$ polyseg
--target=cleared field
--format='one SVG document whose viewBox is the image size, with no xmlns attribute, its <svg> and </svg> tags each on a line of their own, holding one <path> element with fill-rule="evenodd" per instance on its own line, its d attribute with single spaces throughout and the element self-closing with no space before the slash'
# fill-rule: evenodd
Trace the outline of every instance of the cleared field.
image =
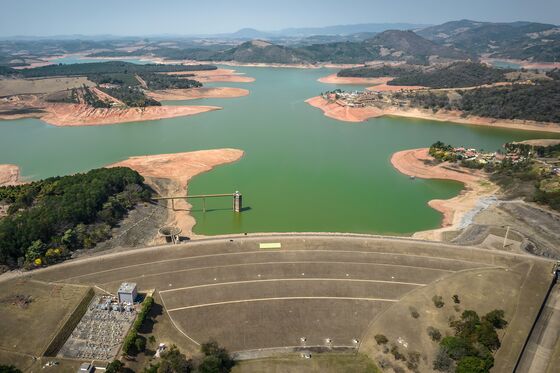
<svg viewBox="0 0 560 373">
<path fill-rule="evenodd" d="M 53 77 L 55 78 L 31 79 L 0 79 L 0 97 L 22 94 L 28 94 L 51 93 L 73 88 L 78 88 L 84 85 L 88 86 L 92 86 L 96 85 L 85 77 Z"/>
<path fill-rule="evenodd" d="M 74 309 L 85 295 L 87 288 L 63 284 L 46 284 L 23 279 L 0 283 L 0 314 L 0 328 L 1 332 L 0 343 L 0 348 L 8 361 L 25 362 L 34 357 L 41 356 L 49 343 Z M 30 297 L 31 301 L 27 306 L 21 306 L 21 303 L 15 302 L 16 297 Z"/>
</svg>

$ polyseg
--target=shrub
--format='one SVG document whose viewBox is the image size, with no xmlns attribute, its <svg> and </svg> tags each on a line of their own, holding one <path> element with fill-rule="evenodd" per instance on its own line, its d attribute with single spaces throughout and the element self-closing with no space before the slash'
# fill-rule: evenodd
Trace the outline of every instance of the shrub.
<svg viewBox="0 0 560 373">
<path fill-rule="evenodd" d="M 374 336 L 374 338 L 378 345 L 383 345 L 389 342 L 386 336 L 382 334 L 378 334 Z"/>
<path fill-rule="evenodd" d="M 433 303 L 436 308 L 442 308 L 445 304 L 443 300 L 442 296 L 438 295 L 434 295 L 432 298 Z"/>
<path fill-rule="evenodd" d="M 142 352 L 145 350 L 146 346 L 146 339 L 142 336 L 138 336 L 135 340 L 134 342 L 135 348 L 137 352 Z"/>
<path fill-rule="evenodd" d="M 427 332 L 430 337 L 433 341 L 439 342 L 440 341 L 442 336 L 440 331 L 437 329 L 431 326 L 430 326 L 427 328 Z"/>
<path fill-rule="evenodd" d="M 412 317 L 415 319 L 419 318 L 420 315 L 416 308 L 412 307 L 409 307 L 410 312 Z"/>
<path fill-rule="evenodd" d="M 12 365 L 0 365 L 0 373 L 23 373 L 19 369 Z"/>
<path fill-rule="evenodd" d="M 406 357 L 400 352 L 398 346 L 396 345 L 392 345 L 390 351 L 396 360 L 399 360 L 406 361 Z"/>
<path fill-rule="evenodd" d="M 456 304 L 460 304 L 460 300 L 458 295 L 456 294 L 452 296 L 453 302 Z"/>
<path fill-rule="evenodd" d="M 446 372 L 452 372 L 454 367 L 454 363 L 453 361 L 449 356 L 446 350 L 442 348 L 440 348 L 437 353 L 435 358 L 433 362 L 433 369 L 437 371 Z"/>
<path fill-rule="evenodd" d="M 108 364 L 106 368 L 105 373 L 118 373 L 122 372 L 124 365 L 121 361 L 117 360 L 113 360 L 112 362 Z"/>
</svg>

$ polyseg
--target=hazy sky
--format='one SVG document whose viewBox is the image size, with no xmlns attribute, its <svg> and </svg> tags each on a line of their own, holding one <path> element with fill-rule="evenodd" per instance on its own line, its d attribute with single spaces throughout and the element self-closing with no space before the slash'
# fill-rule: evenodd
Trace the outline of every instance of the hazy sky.
<svg viewBox="0 0 560 373">
<path fill-rule="evenodd" d="M 9 0 L 0 2 L 0 36 L 21 35 L 94 34 L 141 35 L 172 33 L 177 34 L 192 34 L 230 32 L 246 27 L 268 30 L 274 30 L 287 27 L 322 26 L 342 24 L 399 22 L 432 24 L 465 18 L 486 21 L 507 21 L 524 20 L 560 24 L 560 0 L 274 0 L 239 0 L 235 1 L 221 0 Z"/>
</svg>

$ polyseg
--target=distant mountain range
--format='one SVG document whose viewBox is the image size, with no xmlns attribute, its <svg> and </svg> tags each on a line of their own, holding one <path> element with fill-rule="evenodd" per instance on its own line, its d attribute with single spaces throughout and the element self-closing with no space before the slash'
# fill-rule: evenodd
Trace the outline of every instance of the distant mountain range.
<svg viewBox="0 0 560 373">
<path fill-rule="evenodd" d="M 418 31 L 418 35 L 440 44 L 449 46 L 481 55 L 485 54 L 493 57 L 554 62 L 560 61 L 560 27 L 556 25 L 528 22 L 496 23 L 471 21 L 472 20 L 459 20 L 445 23 L 441 25 L 428 27 Z"/>
<path fill-rule="evenodd" d="M 92 51 L 91 57 L 127 57 L 151 55 L 174 60 L 190 60 L 233 61 L 249 63 L 319 63 L 323 62 L 359 64 L 374 60 L 393 61 L 403 61 L 416 64 L 426 64 L 436 61 L 463 60 L 476 60 L 482 57 L 504 58 L 548 62 L 560 62 L 560 27 L 556 25 L 528 22 L 497 23 L 460 20 L 432 26 L 403 23 L 345 25 L 316 28 L 291 28 L 278 31 L 268 32 L 245 28 L 229 34 L 201 35 L 188 37 L 167 35 L 144 37 L 117 37 L 112 41 L 109 35 L 79 39 L 71 39 L 80 35 L 66 37 L 58 41 L 43 39 L 32 41 L 24 41 L 16 38 L 0 43 L 0 63 L 7 60 L 13 66 L 22 61 L 20 50 L 30 51 L 27 58 L 39 58 L 46 55 Z"/>
<path fill-rule="evenodd" d="M 328 36 L 343 36 L 362 33 L 377 33 L 392 29 L 399 30 L 410 30 L 424 28 L 430 25 L 422 24 L 398 23 L 369 23 L 365 24 L 341 25 L 321 27 L 317 27 L 287 28 L 276 31 L 263 31 L 252 28 L 244 28 L 232 33 L 206 34 L 161 34 L 138 36 L 123 36 L 107 34 L 93 35 L 84 35 L 80 34 L 68 35 L 36 36 L 23 36 L 19 35 L 0 38 L 0 40 L 73 40 L 79 39 L 82 40 L 140 39 L 144 38 L 163 39 L 192 38 L 214 38 L 237 39 L 269 39 L 289 37 L 300 38 L 319 35 Z"/>
<path fill-rule="evenodd" d="M 324 62 L 341 63 L 362 63 L 373 60 L 406 61 L 410 63 L 423 64 L 428 63 L 430 59 L 442 59 L 449 60 L 466 59 L 470 57 L 467 53 L 448 46 L 437 44 L 421 37 L 411 31 L 387 30 L 363 41 L 353 42 L 337 42 L 307 45 L 296 47 L 290 47 L 263 40 L 252 40 L 231 48 L 208 55 L 207 53 L 193 53 L 191 59 L 222 61 L 234 61 L 246 63 L 280 63 L 287 64 Z"/>
</svg>

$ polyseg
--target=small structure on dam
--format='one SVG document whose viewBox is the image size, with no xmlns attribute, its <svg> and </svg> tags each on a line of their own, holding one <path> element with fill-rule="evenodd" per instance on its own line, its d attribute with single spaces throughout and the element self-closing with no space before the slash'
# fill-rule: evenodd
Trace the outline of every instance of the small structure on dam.
<svg viewBox="0 0 560 373">
<path fill-rule="evenodd" d="M 166 242 L 175 244 L 180 242 L 180 236 L 181 230 L 179 227 L 173 226 L 164 226 L 164 227 L 159 228 L 158 233 L 165 238 Z"/>
</svg>

